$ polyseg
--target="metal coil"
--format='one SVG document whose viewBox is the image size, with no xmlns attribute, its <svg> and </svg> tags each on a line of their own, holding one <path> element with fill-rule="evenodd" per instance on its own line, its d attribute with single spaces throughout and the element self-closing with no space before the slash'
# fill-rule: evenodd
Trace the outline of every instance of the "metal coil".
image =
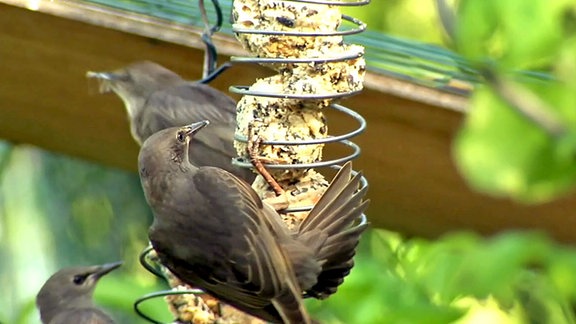
<svg viewBox="0 0 576 324">
<path fill-rule="evenodd" d="M 330 104 L 330 108 L 345 115 L 356 123 L 357 127 L 352 131 L 338 135 L 332 135 L 325 138 L 300 141 L 263 141 L 261 145 L 304 145 L 337 144 L 350 148 L 350 153 L 334 159 L 304 164 L 263 164 L 268 169 L 287 169 L 330 168 L 338 170 L 345 163 L 358 157 L 361 152 L 360 146 L 349 140 L 366 130 L 366 120 L 356 112 L 339 104 Z M 363 53 L 359 52 L 335 57 L 297 58 L 268 58 L 246 57 L 232 57 L 230 62 L 225 63 L 219 68 L 215 68 L 199 82 L 205 83 L 210 82 L 222 72 L 234 64 L 245 63 L 261 64 L 314 63 L 339 62 L 351 60 L 361 57 Z M 366 24 L 355 18 L 342 14 L 342 20 L 355 25 L 355 27 L 327 33 L 293 32 L 233 28 L 233 32 L 240 34 L 245 33 L 251 34 L 318 37 L 323 36 L 345 36 L 363 32 L 366 28 Z M 263 97 L 310 100 L 337 99 L 352 96 L 362 90 L 334 93 L 297 95 L 288 93 L 279 93 L 256 91 L 249 90 L 249 86 L 230 86 L 230 91 L 236 94 Z M 202 290 L 196 289 L 178 291 L 166 290 L 152 293 L 139 298 L 134 305 L 134 309 L 139 316 L 152 323 L 162 324 L 145 313 L 141 309 L 141 304 L 148 300 L 171 295 L 190 294 L 202 294 Z M 150 260 L 149 256 L 153 249 L 149 246 L 140 253 L 140 262 L 143 267 L 160 278 L 166 279 L 164 275 L 159 269 L 159 265 L 154 261 Z M 325 0 L 284 0 L 296 2 L 337 6 L 361 6 L 369 4 L 370 0 L 335 1 Z M 281 213 L 305 212 L 311 210 L 314 206 L 290 207 Z M 250 169 L 253 165 L 240 159 L 234 159 L 232 164 Z M 366 217 L 363 213 L 355 226 L 359 226 L 367 223 Z M 236 134 L 235 139 L 240 142 L 247 143 L 247 137 Z M 361 177 L 361 188 L 369 187 L 365 177 Z M 215 50 L 207 44 L 209 51 Z M 302 297 L 309 297 L 305 292 Z M 357 171 L 353 171 L 354 176 Z"/>
<path fill-rule="evenodd" d="M 345 134 L 318 139 L 298 141 L 263 141 L 261 145 L 286 145 L 293 146 L 326 144 L 337 143 L 351 148 L 352 153 L 335 159 L 303 164 L 263 164 L 267 169 L 297 169 L 320 168 L 340 165 L 356 158 L 360 155 L 361 151 L 360 147 L 349 139 L 358 135 L 366 130 L 366 121 L 360 114 L 348 108 L 338 104 L 330 104 L 331 108 L 346 115 L 358 124 L 357 128 Z M 355 28 L 346 29 L 333 32 L 307 32 L 260 30 L 240 28 L 233 28 L 233 32 L 237 34 L 251 34 L 311 37 L 342 36 L 362 33 L 366 28 L 366 24 L 355 18 L 342 14 L 342 19 L 355 25 Z M 240 63 L 269 64 L 277 63 L 281 64 L 300 63 L 305 63 L 309 64 L 331 62 L 342 62 L 358 58 L 364 55 L 361 52 L 332 57 L 288 58 L 231 57 L 231 64 Z M 231 92 L 242 95 L 261 97 L 310 100 L 333 99 L 338 99 L 351 96 L 362 90 L 345 92 L 314 94 L 299 94 L 256 91 L 250 90 L 248 86 L 240 86 L 236 85 L 229 88 Z M 342 1 L 304 0 L 288 0 L 296 2 L 331 5 L 336 6 L 361 6 L 369 4 L 371 0 Z M 290 213 L 311 210 L 313 206 L 305 206 L 303 207 L 293 207 L 282 211 L 282 213 Z M 240 167 L 251 168 L 252 164 L 236 157 L 232 163 Z M 234 139 L 245 144 L 248 140 L 246 136 L 236 134 Z M 368 185 L 366 179 L 362 178 L 362 187 Z"/>
</svg>

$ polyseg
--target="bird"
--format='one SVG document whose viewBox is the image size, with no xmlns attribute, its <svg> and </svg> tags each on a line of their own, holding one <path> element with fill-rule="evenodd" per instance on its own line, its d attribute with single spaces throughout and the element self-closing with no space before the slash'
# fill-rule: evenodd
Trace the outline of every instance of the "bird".
<svg viewBox="0 0 576 324">
<path fill-rule="evenodd" d="M 304 294 L 317 298 L 325 298 L 334 293 L 354 265 L 353 258 L 361 234 L 369 224 L 354 225 L 368 205 L 369 200 L 363 200 L 367 187 L 359 189 L 361 172 L 352 177 L 351 162 L 343 166 L 306 218 L 297 228 L 289 230 L 276 210 L 262 200 L 247 182 L 221 168 L 206 166 L 197 168 L 188 158 L 196 153 L 193 137 L 201 133 L 210 122 L 205 120 L 182 127 L 174 127 L 160 131 L 147 139 L 140 149 L 138 160 L 140 179 L 146 199 L 154 214 L 154 219 L 149 229 L 149 238 L 162 263 L 181 280 L 242 311 L 272 323 L 313 323 L 302 302 Z"/>
<path fill-rule="evenodd" d="M 114 320 L 102 310 L 95 306 L 92 297 L 95 287 L 101 277 L 120 266 L 123 262 L 116 262 L 102 265 L 64 268 L 52 275 L 44 284 L 37 295 L 36 300 L 36 305 L 39 310 L 42 323 L 47 324 L 76 324 L 80 323 L 91 324 L 115 324 Z"/>
<path fill-rule="evenodd" d="M 232 159 L 237 155 L 233 144 L 236 125 L 236 104 L 234 100 L 222 92 L 210 86 L 197 82 L 187 81 L 174 72 L 156 63 L 149 61 L 138 61 L 118 70 L 111 72 L 87 72 L 88 77 L 100 80 L 102 92 L 114 91 L 124 102 L 130 124 L 131 135 L 140 146 L 151 135 L 163 129 L 178 126 L 184 126 L 198 120 L 209 119 L 213 125 L 209 130 L 194 138 L 197 153 L 189 160 L 197 166 L 216 166 L 231 172 L 249 182 L 253 181 L 256 175 L 249 169 L 242 168 L 232 165 Z"/>
</svg>

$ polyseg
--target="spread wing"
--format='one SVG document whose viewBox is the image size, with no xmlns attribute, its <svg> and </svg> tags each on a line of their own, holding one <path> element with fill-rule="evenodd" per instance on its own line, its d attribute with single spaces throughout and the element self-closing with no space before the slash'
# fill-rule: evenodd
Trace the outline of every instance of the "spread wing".
<svg viewBox="0 0 576 324">
<path fill-rule="evenodd" d="M 280 222 L 280 219 L 272 219 L 263 212 L 263 204 L 252 188 L 246 183 L 233 175 L 218 168 L 204 167 L 198 169 L 197 173 L 189 179 L 189 209 L 185 211 L 179 208 L 181 214 L 186 213 L 189 221 L 180 223 L 172 233 L 174 239 L 176 231 L 188 232 L 187 241 L 193 237 L 197 241 L 192 245 L 204 248 L 195 248 L 191 245 L 186 249 L 179 249 L 163 244 L 162 239 L 151 230 L 150 237 L 156 249 L 172 271 L 181 279 L 206 291 L 218 298 L 238 308 L 252 313 L 271 321 L 282 320 L 271 300 L 277 296 L 286 293 L 288 283 L 298 286 L 290 264 L 279 246 L 271 221 Z"/>
<path fill-rule="evenodd" d="M 190 123 L 206 119 L 210 120 L 213 124 L 224 124 L 235 123 L 236 109 L 236 105 L 234 101 L 224 93 L 207 85 L 197 83 L 187 82 L 179 85 L 171 87 L 155 92 L 148 97 L 145 104 L 147 107 L 164 105 L 161 114 L 156 110 L 157 117 L 162 117 L 157 125 L 163 129 L 176 126 L 183 126 Z M 177 125 L 174 123 L 182 123 L 184 120 L 183 124 Z"/>
</svg>

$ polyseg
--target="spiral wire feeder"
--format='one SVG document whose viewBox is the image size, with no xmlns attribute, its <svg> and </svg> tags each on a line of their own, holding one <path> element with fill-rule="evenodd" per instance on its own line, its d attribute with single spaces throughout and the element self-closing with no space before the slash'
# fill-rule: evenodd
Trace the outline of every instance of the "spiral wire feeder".
<svg viewBox="0 0 576 324">
<path fill-rule="evenodd" d="M 352 153 L 335 159 L 308 163 L 284 164 L 265 164 L 266 169 L 304 169 L 328 167 L 337 168 L 342 164 L 354 159 L 360 155 L 361 148 L 349 139 L 363 132 L 366 128 L 366 121 L 361 115 L 350 109 L 339 104 L 333 103 L 328 107 L 347 116 L 357 124 L 356 129 L 344 134 L 311 140 L 289 141 L 268 140 L 261 143 L 263 145 L 280 145 L 295 146 L 329 144 L 336 143 L 350 148 Z M 342 20 L 354 25 L 354 27 L 336 31 L 326 32 L 307 32 L 295 31 L 291 32 L 283 31 L 248 29 L 234 27 L 232 31 L 237 34 L 254 34 L 305 37 L 309 36 L 313 37 L 330 36 L 344 36 L 358 34 L 366 30 L 366 24 L 356 18 L 346 15 L 342 15 Z M 364 56 L 362 52 L 347 54 L 334 57 L 300 58 L 273 58 L 251 57 L 231 57 L 231 63 L 277 64 L 312 64 L 334 62 L 343 62 Z M 248 86 L 231 86 L 230 91 L 237 94 L 259 97 L 312 100 L 327 99 L 339 99 L 358 94 L 362 89 L 353 91 L 316 94 L 303 94 L 277 93 L 265 91 L 251 91 Z M 369 4 L 371 0 L 332 1 L 328 0 L 289 0 L 294 2 L 338 6 L 363 6 Z M 238 167 L 251 168 L 252 164 L 237 157 L 233 162 Z M 290 208 L 282 211 L 284 213 L 308 211 L 314 206 Z M 234 139 L 243 143 L 248 143 L 247 137 L 236 134 Z M 368 185 L 367 180 L 362 178 L 362 188 Z M 366 221 L 363 215 L 362 223 Z"/>
<path fill-rule="evenodd" d="M 351 131 L 338 135 L 330 135 L 322 138 L 294 141 L 266 140 L 261 142 L 262 145 L 278 145 L 295 146 L 318 145 L 340 145 L 347 148 L 348 153 L 334 159 L 307 163 L 281 164 L 263 164 L 266 169 L 276 170 L 281 169 L 300 169 L 323 168 L 339 169 L 341 165 L 358 157 L 362 149 L 350 139 L 360 134 L 366 129 L 366 120 L 359 114 L 351 109 L 336 103 L 330 103 L 329 108 L 345 116 L 355 123 L 355 128 Z M 207 83 L 211 81 L 226 69 L 235 64 L 312 64 L 334 62 L 343 62 L 363 57 L 363 52 L 351 53 L 333 57 L 311 58 L 290 58 L 232 57 L 230 61 L 217 68 L 215 62 L 205 63 L 205 72 L 202 80 L 197 82 Z M 340 30 L 329 32 L 303 32 L 295 31 L 291 32 L 281 31 L 233 28 L 233 32 L 237 34 L 250 34 L 317 37 L 324 36 L 344 36 L 362 33 L 366 28 L 366 24 L 355 18 L 343 14 L 341 19 L 354 27 L 340 27 Z M 259 97 L 306 100 L 339 99 L 347 97 L 360 93 L 361 89 L 351 91 L 314 94 L 297 94 L 250 90 L 248 86 L 231 86 L 228 90 L 237 94 Z M 134 304 L 134 308 L 137 314 L 147 321 L 157 324 L 162 323 L 142 311 L 141 306 L 145 301 L 171 295 L 192 294 L 203 294 L 200 289 L 178 290 L 167 290 L 151 293 L 139 298 Z M 158 261 L 153 259 L 153 247 L 149 246 L 140 253 L 140 262 L 143 267 L 160 278 L 167 279 Z M 287 2 L 295 2 L 319 5 L 344 6 L 363 6 L 369 4 L 370 0 L 331 1 L 327 0 L 283 0 Z M 203 39 L 206 43 L 207 51 L 212 53 L 206 57 L 213 60 L 216 56 L 216 50 L 209 38 L 203 35 Z M 314 206 L 299 206 L 286 208 L 281 213 L 307 212 Z M 231 163 L 244 168 L 253 168 L 253 164 L 242 158 L 236 158 Z M 217 14 L 218 23 L 221 23 L 220 7 L 216 0 L 212 0 Z M 248 137 L 236 134 L 235 140 L 242 143 L 248 143 Z M 359 226 L 367 223 L 367 218 L 363 213 L 355 226 Z M 359 190 L 368 187 L 368 181 L 362 176 Z M 206 28 L 204 33 L 212 33 L 220 29 L 216 27 Z M 304 293 L 304 297 L 311 297 Z M 201 8 L 204 8 L 201 0 Z"/>
</svg>

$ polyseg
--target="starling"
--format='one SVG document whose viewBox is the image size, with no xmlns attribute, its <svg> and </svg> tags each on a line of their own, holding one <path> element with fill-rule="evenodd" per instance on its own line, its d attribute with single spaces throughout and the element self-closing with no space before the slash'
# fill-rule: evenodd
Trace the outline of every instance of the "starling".
<svg viewBox="0 0 576 324">
<path fill-rule="evenodd" d="M 211 120 L 212 128 L 193 139 L 197 153 L 190 157 L 190 162 L 197 166 L 215 166 L 231 172 L 249 182 L 254 181 L 255 175 L 251 170 L 233 166 L 231 160 L 237 155 L 233 144 L 236 124 L 236 105 L 233 99 L 222 92 L 204 84 L 184 80 L 177 74 L 155 63 L 148 61 L 132 63 L 126 67 L 113 72 L 88 72 L 87 76 L 101 80 L 101 88 L 102 92 L 114 91 L 124 102 L 130 124 L 131 133 L 136 142 L 141 145 L 151 135 L 165 128 L 187 125 L 195 121 L 206 119 Z"/>
<path fill-rule="evenodd" d="M 119 267 L 122 262 L 117 262 L 97 266 L 77 267 L 62 269 L 50 277 L 43 286 L 37 296 L 36 303 L 39 310 L 42 323 L 49 324 L 76 324 L 80 323 L 101 324 L 111 324 L 115 323 L 110 316 L 100 309 L 95 306 L 92 299 L 93 292 L 98 281 L 102 276 Z"/>
<path fill-rule="evenodd" d="M 304 222 L 293 231 L 289 230 L 275 210 L 260 199 L 250 185 L 235 175 L 216 167 L 198 167 L 189 162 L 189 157 L 197 153 L 193 138 L 209 123 L 203 121 L 186 126 L 166 129 L 153 135 L 142 145 L 139 156 L 139 173 L 146 198 L 155 216 L 149 231 L 149 238 L 161 261 L 171 272 L 188 284 L 202 289 L 220 300 L 254 316 L 273 323 L 311 323 L 310 318 L 302 302 L 302 293 L 318 298 L 324 298 L 335 292 L 353 265 L 353 256 L 361 234 L 367 225 L 353 225 L 367 207 L 368 201 L 363 199 L 367 188 L 358 190 L 361 174 L 351 177 L 351 164 L 347 163 L 339 172 Z"/>
</svg>

